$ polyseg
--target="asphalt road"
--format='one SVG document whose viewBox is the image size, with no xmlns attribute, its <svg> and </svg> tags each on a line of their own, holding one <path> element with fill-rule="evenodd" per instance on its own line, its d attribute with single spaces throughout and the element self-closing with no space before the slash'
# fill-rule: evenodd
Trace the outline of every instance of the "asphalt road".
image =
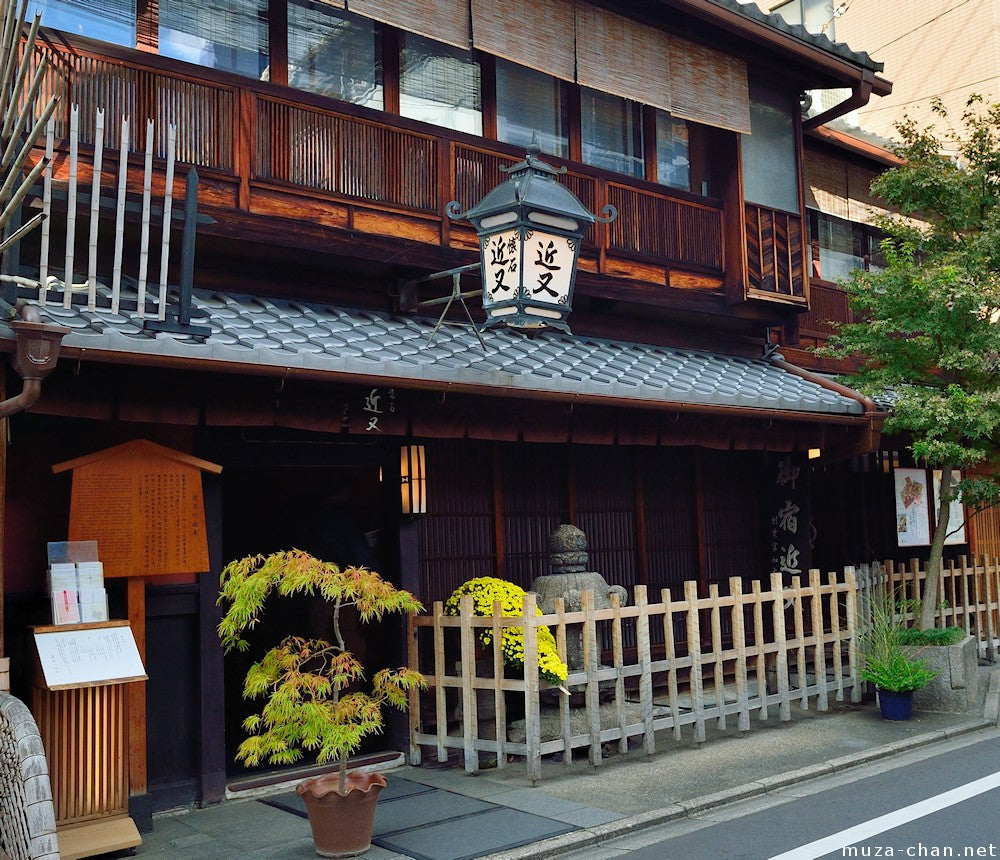
<svg viewBox="0 0 1000 860">
<path fill-rule="evenodd" d="M 1000 732 L 992 729 L 839 774 L 806 782 L 760 797 L 589 848 L 567 856 L 592 860 L 626 856 L 635 860 L 810 860 L 853 857 L 1000 857 Z"/>
</svg>

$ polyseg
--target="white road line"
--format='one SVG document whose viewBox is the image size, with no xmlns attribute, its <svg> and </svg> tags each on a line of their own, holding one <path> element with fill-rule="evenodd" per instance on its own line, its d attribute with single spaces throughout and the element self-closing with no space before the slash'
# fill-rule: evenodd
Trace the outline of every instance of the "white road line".
<svg viewBox="0 0 1000 860">
<path fill-rule="evenodd" d="M 959 803 L 1000 786 L 1000 771 L 993 774 L 895 811 L 770 858 L 770 860 L 813 860 L 937 811 Z"/>
</svg>

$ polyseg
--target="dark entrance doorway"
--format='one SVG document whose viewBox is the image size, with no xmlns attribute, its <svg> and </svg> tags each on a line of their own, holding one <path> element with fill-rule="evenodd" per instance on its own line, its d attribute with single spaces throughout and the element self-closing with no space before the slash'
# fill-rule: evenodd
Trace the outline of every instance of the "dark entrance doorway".
<svg viewBox="0 0 1000 860">
<path fill-rule="evenodd" d="M 387 527 L 386 498 L 381 480 L 382 467 L 369 450 L 363 464 L 232 464 L 223 471 L 223 548 L 225 561 L 252 555 L 297 548 L 340 565 L 365 565 L 395 580 L 399 553 Z M 321 597 L 299 596 L 291 598 L 271 596 L 258 625 L 248 634 L 249 652 L 232 653 L 225 657 L 226 760 L 231 777 L 249 772 L 234 757 L 245 734 L 242 723 L 261 703 L 244 701 L 241 690 L 247 668 L 287 635 L 331 639 L 331 612 Z M 350 649 L 365 663 L 367 674 L 391 663 L 398 666 L 400 641 L 395 628 L 382 631 L 378 625 L 368 625 L 362 630 L 352 609 L 341 615 L 341 627 Z M 364 752 L 384 749 L 388 741 L 378 736 Z"/>
</svg>

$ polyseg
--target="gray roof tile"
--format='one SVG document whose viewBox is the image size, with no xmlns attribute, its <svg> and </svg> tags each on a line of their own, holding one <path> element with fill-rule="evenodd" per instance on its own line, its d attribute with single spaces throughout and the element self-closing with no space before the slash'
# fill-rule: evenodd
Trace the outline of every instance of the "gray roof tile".
<svg viewBox="0 0 1000 860">
<path fill-rule="evenodd" d="M 443 325 L 429 342 L 433 320 L 299 302 L 274 301 L 232 294 L 195 292 L 192 317 L 209 323 L 213 333 L 208 339 L 164 333 L 153 335 L 142 330 L 139 321 L 105 310 L 89 312 L 84 308 L 49 304 L 40 309 L 43 317 L 71 327 L 64 344 L 136 357 L 166 354 L 204 363 L 226 361 L 252 365 L 305 367 L 323 372 L 393 377 L 401 387 L 421 381 L 454 382 L 487 390 L 500 387 L 538 394 L 586 393 L 611 398 L 772 408 L 809 413 L 862 414 L 860 403 L 758 359 L 669 347 L 544 332 L 531 338 L 510 330 L 483 331 L 486 353 L 471 328 Z M 0 324 L 0 337 L 12 338 L 10 328 Z"/>
</svg>

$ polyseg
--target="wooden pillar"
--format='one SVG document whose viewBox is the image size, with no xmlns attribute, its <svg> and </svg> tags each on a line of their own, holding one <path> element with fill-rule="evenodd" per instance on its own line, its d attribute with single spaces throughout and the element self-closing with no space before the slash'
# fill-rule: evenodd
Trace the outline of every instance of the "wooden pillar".
<svg viewBox="0 0 1000 860">
<path fill-rule="evenodd" d="M 5 529 L 6 507 L 7 471 L 7 443 L 8 419 L 4 418 L 0 420 L 0 692 L 5 692 L 4 679 L 8 678 L 4 646 L 5 632 L 4 617 L 5 607 L 4 603 L 5 581 Z M 6 368 L 0 368 L 0 401 L 6 399 Z"/>
<path fill-rule="evenodd" d="M 146 726 L 146 693 L 145 684 L 129 684 L 128 689 L 128 706 L 129 786 L 130 796 L 147 795 Z M 140 657 L 144 665 L 146 661 L 146 608 L 145 593 L 146 581 L 145 577 L 132 577 L 127 580 L 127 612 Z"/>
<path fill-rule="evenodd" d="M 225 739 L 225 696 L 223 651 L 216 629 L 223 613 L 217 602 L 219 590 L 219 576 L 223 565 L 222 548 L 222 504 L 221 481 L 217 475 L 202 474 L 209 554 L 210 570 L 199 575 L 200 685 L 201 730 L 200 734 L 201 756 L 200 764 L 201 804 L 213 804 L 222 801 L 225 796 L 226 762 Z"/>
<path fill-rule="evenodd" d="M 495 576 L 502 579 L 506 578 L 506 559 L 504 533 L 503 476 L 499 446 L 494 442 L 491 447 L 494 532 L 495 554 Z"/>
</svg>

